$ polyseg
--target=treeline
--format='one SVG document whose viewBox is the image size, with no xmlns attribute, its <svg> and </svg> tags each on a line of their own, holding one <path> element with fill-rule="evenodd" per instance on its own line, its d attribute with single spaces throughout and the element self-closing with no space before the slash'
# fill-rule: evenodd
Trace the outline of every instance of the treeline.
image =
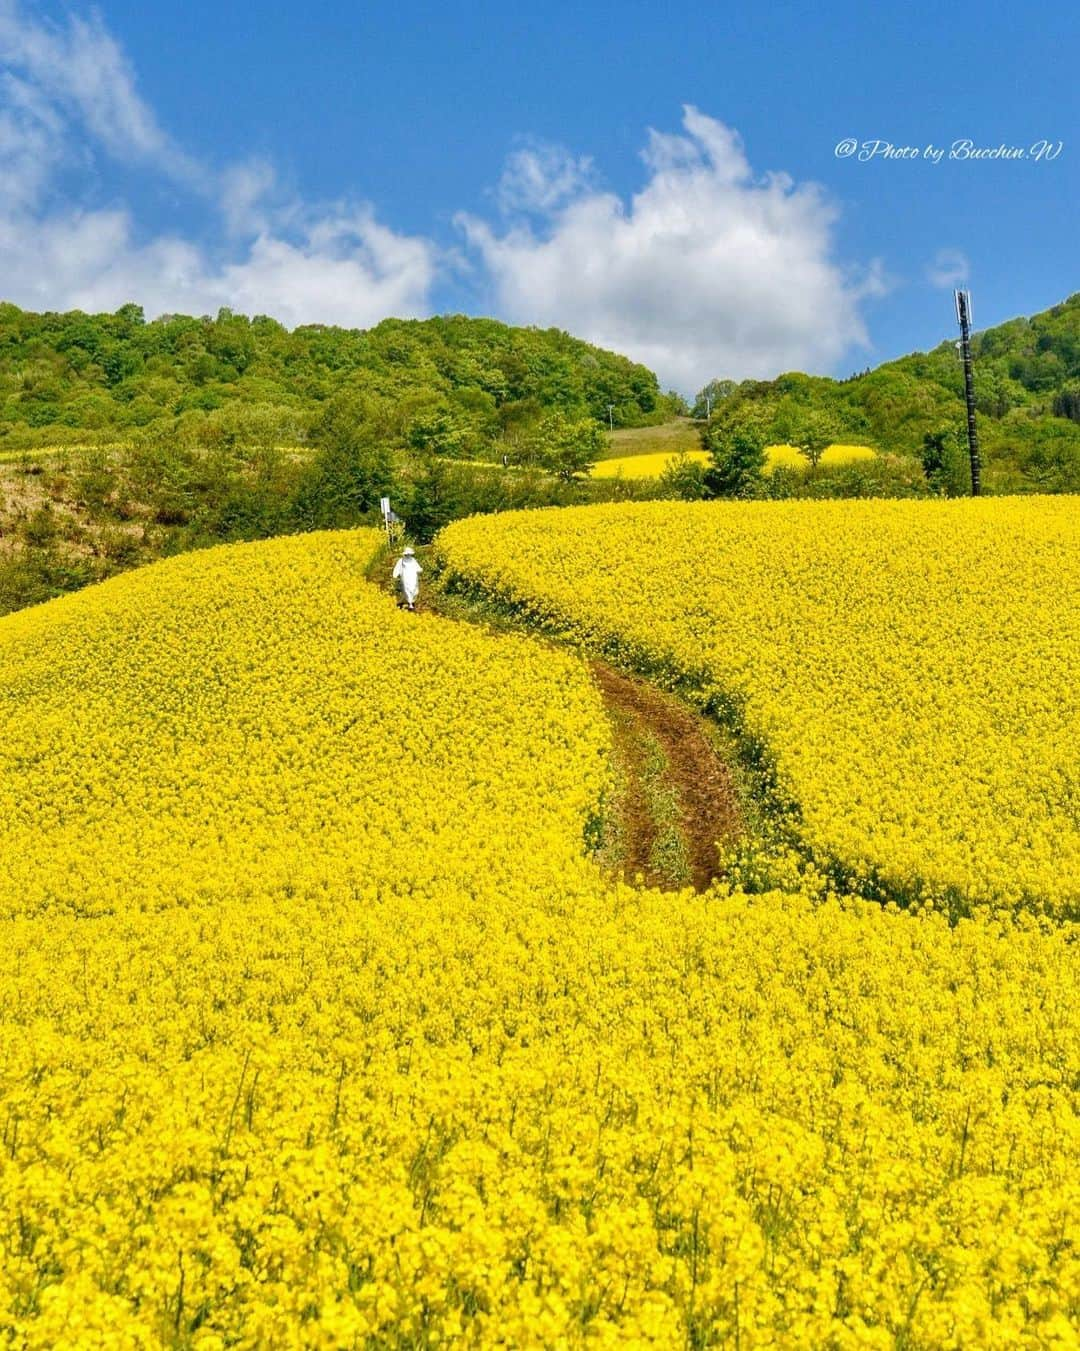
<svg viewBox="0 0 1080 1351">
<path fill-rule="evenodd" d="M 966 440 L 963 374 L 954 341 L 945 341 L 930 352 L 912 354 L 840 381 L 790 372 L 771 381 L 712 381 L 697 398 L 694 414 L 724 424 L 736 424 L 750 416 L 763 424 L 768 440 L 797 445 L 806 421 L 827 423 L 835 441 L 870 445 L 877 450 L 919 461 L 937 445 L 948 460 Z M 999 492 L 1033 491 L 1080 492 L 1080 298 L 1079 294 L 1041 314 L 1014 320 L 973 335 L 976 402 L 987 489 Z M 947 465 L 940 473 L 947 479 L 955 470 Z"/>
<path fill-rule="evenodd" d="M 332 398 L 345 391 L 392 404 L 394 442 L 420 441 L 460 458 L 494 458 L 548 412 L 627 427 L 663 421 L 682 405 L 677 395 L 664 395 L 648 368 L 559 331 L 512 327 L 493 320 L 451 316 L 415 321 L 390 319 L 367 331 L 308 324 L 291 331 L 267 316 L 247 317 L 222 309 L 215 318 L 172 315 L 147 322 L 139 305 L 125 305 L 114 314 L 31 313 L 0 303 L 0 448 L 125 439 L 145 428 L 174 433 L 187 441 L 271 435 L 280 444 L 305 444 Z"/>
</svg>

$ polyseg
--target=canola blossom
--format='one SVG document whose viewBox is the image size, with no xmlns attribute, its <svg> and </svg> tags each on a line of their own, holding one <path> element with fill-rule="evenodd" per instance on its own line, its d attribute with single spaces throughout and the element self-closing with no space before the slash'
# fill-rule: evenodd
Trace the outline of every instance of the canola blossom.
<svg viewBox="0 0 1080 1351">
<path fill-rule="evenodd" d="M 216 549 L 128 574 L 82 594 L 5 617 L 0 630 L 0 915 L 72 912 L 84 916 L 264 895 L 271 891 L 315 897 L 329 887 L 418 889 L 439 881 L 469 889 L 477 876 L 498 882 L 517 870 L 519 849 L 556 868 L 579 855 L 583 822 L 601 794 L 606 743 L 598 697 L 571 658 L 554 659 L 521 638 L 500 644 L 430 617 L 411 624 L 363 576 L 379 534 L 361 531 L 312 541 L 276 540 L 251 549 Z M 506 778 L 499 765 L 528 759 L 542 741 L 553 747 L 528 781 Z M 457 827 L 461 801 L 491 824 L 488 838 L 467 838 Z M 471 733 L 452 747 L 440 738 L 451 688 L 457 716 Z M 535 681 L 550 693 L 547 698 L 504 698 L 504 687 L 526 692 Z"/>
<path fill-rule="evenodd" d="M 876 458 L 876 452 L 870 447 L 837 443 L 826 447 L 819 461 L 821 465 L 830 466 L 847 464 Z M 809 463 L 807 456 L 795 446 L 784 444 L 779 444 L 766 447 L 766 473 L 777 467 L 805 469 Z"/>
<path fill-rule="evenodd" d="M 678 455 L 668 451 L 608 458 L 597 462 L 590 473 L 593 478 L 623 477 L 629 479 L 659 478 L 664 471 L 678 459 Z M 689 450 L 684 453 L 690 461 L 706 465 L 711 457 L 703 450 Z"/>
<path fill-rule="evenodd" d="M 377 538 L 359 531 L 232 546 L 167 561 L 0 621 L 0 779 L 5 837 L 0 855 L 0 1338 L 17 1347 L 689 1346 L 1074 1347 L 1080 1310 L 1077 953 L 1071 930 L 1025 912 L 948 922 L 855 900 L 638 891 L 606 879 L 584 853 L 583 833 L 606 784 L 609 732 L 584 665 L 528 640 L 401 613 L 363 577 Z"/>
<path fill-rule="evenodd" d="M 961 905 L 998 901 L 1076 917 L 1080 900 L 1080 519 L 1075 499 L 1062 497 L 916 502 L 643 503 L 467 520 L 446 529 L 440 546 L 453 574 L 636 665 L 688 681 L 705 703 L 735 709 L 748 737 L 775 760 L 779 798 L 798 806 L 800 834 L 817 858 L 834 862 L 852 886 Z"/>
<path fill-rule="evenodd" d="M 630 479 L 659 478 L 679 457 L 668 451 L 608 458 L 597 462 L 590 473 L 596 478 L 622 477 Z M 826 448 L 819 462 L 825 466 L 846 464 L 876 458 L 876 451 L 864 446 L 834 444 Z M 793 445 L 773 445 L 766 448 L 765 473 L 779 466 L 806 470 L 809 463 L 808 458 Z M 702 464 L 709 464 L 710 455 L 702 450 L 687 450 L 686 455 L 690 461 Z"/>
</svg>

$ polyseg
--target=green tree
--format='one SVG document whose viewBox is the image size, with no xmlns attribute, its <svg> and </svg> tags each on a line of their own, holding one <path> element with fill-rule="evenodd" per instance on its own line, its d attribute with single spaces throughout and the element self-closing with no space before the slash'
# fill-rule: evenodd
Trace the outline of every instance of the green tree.
<svg viewBox="0 0 1080 1351">
<path fill-rule="evenodd" d="M 292 515 L 305 528 L 349 527 L 376 510 L 381 496 L 390 494 L 394 481 L 394 456 L 385 431 L 390 410 L 382 403 L 358 393 L 345 393 L 331 402 L 312 435 L 318 449 L 297 492 Z"/>
<path fill-rule="evenodd" d="M 702 477 L 705 494 L 712 497 L 739 498 L 753 498 L 761 495 L 765 462 L 766 435 L 762 414 L 751 406 L 743 406 L 722 420 L 708 425 L 702 431 L 702 445 L 710 454 L 710 463 Z"/>
<path fill-rule="evenodd" d="M 606 444 L 603 430 L 600 424 L 592 418 L 572 418 L 560 413 L 551 413 L 544 417 L 527 440 L 528 459 L 566 482 L 587 473 L 601 456 Z"/>
<path fill-rule="evenodd" d="M 440 408 L 423 413 L 413 418 L 408 429 L 407 438 L 410 448 L 449 458 L 460 458 L 464 455 L 465 431 L 455 416 L 448 409 Z"/>
<path fill-rule="evenodd" d="M 1073 379 L 1064 385 L 1055 397 L 1052 409 L 1055 416 L 1069 419 L 1080 424 L 1080 380 Z"/>
<path fill-rule="evenodd" d="M 1080 493 L 1080 427 L 1066 419 L 1052 418 L 1039 422 L 1031 422 L 1025 427 L 1018 457 L 1021 471 L 1027 482 L 1038 491 L 1054 493 Z"/>
<path fill-rule="evenodd" d="M 738 387 L 735 381 L 728 379 L 714 379 L 706 384 L 697 395 L 692 410 L 692 417 L 699 419 L 716 412 L 719 404 L 735 392 Z"/>
<path fill-rule="evenodd" d="M 964 494 L 968 486 L 965 477 L 965 463 L 960 446 L 960 436 L 954 427 L 946 426 L 924 433 L 921 454 L 922 468 L 931 491 L 942 496 L 959 496 Z"/>
<path fill-rule="evenodd" d="M 830 412 L 808 408 L 799 418 L 791 434 L 790 444 L 794 445 L 807 459 L 812 469 L 816 469 L 828 447 L 838 441 L 842 434 L 838 421 Z"/>
<path fill-rule="evenodd" d="M 686 501 L 699 500 L 705 496 L 705 480 L 706 466 L 699 461 L 691 459 L 688 453 L 684 450 L 670 460 L 662 472 L 659 480 L 661 497 Z"/>
</svg>

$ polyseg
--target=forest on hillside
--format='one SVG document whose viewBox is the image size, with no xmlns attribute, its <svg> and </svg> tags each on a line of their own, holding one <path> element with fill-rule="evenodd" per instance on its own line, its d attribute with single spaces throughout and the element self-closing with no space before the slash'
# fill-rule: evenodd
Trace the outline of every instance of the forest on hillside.
<svg viewBox="0 0 1080 1351">
<path fill-rule="evenodd" d="M 221 312 L 214 319 L 172 315 L 148 322 L 136 304 L 106 315 L 31 313 L 0 304 L 0 613 L 70 590 L 158 557 L 227 540 L 257 538 L 377 520 L 380 496 L 389 496 L 413 538 L 422 541 L 460 514 L 612 498 L 636 490 L 586 480 L 585 470 L 604 451 L 604 426 L 643 427 L 686 410 L 679 396 L 663 394 L 648 368 L 553 329 L 514 328 L 493 320 L 451 316 L 418 321 L 386 320 L 368 332 L 313 325 L 289 331 L 272 319 Z"/>
<path fill-rule="evenodd" d="M 250 318 L 222 309 L 215 318 L 170 315 L 147 322 L 139 305 L 127 304 L 113 314 L 31 313 L 0 303 L 0 448 L 126 439 L 147 428 L 171 432 L 183 440 L 248 439 L 304 444 L 331 399 L 343 393 L 362 394 L 396 439 L 438 443 L 443 453 L 489 457 L 493 447 L 550 412 L 630 427 L 663 421 L 682 405 L 677 396 L 664 396 L 652 371 L 619 355 L 593 346 L 556 329 L 515 328 L 493 320 L 454 315 L 422 320 L 388 319 L 367 331 L 308 324 L 290 331 L 266 315 Z"/>
<path fill-rule="evenodd" d="M 972 343 L 977 415 L 983 454 L 994 491 L 1080 491 L 1080 292 L 1048 310 L 973 334 Z M 954 341 L 944 341 L 930 352 L 911 354 L 841 380 L 790 372 L 770 381 L 713 380 L 698 396 L 694 414 L 705 417 L 707 395 L 716 421 L 721 425 L 753 416 L 763 425 L 766 440 L 791 443 L 808 421 L 822 423 L 835 441 L 857 443 L 902 456 L 920 456 L 929 442 L 948 443 L 953 453 L 966 444 L 963 372 Z"/>
</svg>

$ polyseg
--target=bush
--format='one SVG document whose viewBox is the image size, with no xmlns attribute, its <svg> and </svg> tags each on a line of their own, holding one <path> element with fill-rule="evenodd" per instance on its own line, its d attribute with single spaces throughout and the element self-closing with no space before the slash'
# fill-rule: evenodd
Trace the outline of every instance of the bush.
<svg viewBox="0 0 1080 1351">
<path fill-rule="evenodd" d="M 0 615 L 32 605 L 80 588 L 98 579 L 99 574 L 88 560 L 66 558 L 52 546 L 23 550 L 11 557 L 0 560 Z"/>
<path fill-rule="evenodd" d="M 702 433 L 702 446 L 711 453 L 711 463 L 704 473 L 703 483 L 706 494 L 711 497 L 752 498 L 762 496 L 765 461 L 766 431 L 761 415 L 752 408 L 738 409 L 727 419 L 708 425 Z"/>
<path fill-rule="evenodd" d="M 26 543 L 33 548 L 46 549 L 55 543 L 59 534 L 59 527 L 55 516 L 48 504 L 44 504 L 32 512 L 23 523 L 21 532 Z"/>
<path fill-rule="evenodd" d="M 921 463 L 930 491 L 937 495 L 952 497 L 966 495 L 970 490 L 970 462 L 961 450 L 959 433 L 951 426 L 924 433 L 921 455 Z"/>
<path fill-rule="evenodd" d="M 686 451 L 682 451 L 670 461 L 661 474 L 659 480 L 659 496 L 679 500 L 699 500 L 706 495 L 705 480 L 706 467 L 698 461 L 691 459 Z"/>
<path fill-rule="evenodd" d="M 350 527 L 377 509 L 380 497 L 390 493 L 394 479 L 394 457 L 390 448 L 393 411 L 385 402 L 350 393 L 332 401 L 313 435 L 318 449 L 303 474 L 285 516 L 294 527 L 301 530 Z"/>
</svg>

